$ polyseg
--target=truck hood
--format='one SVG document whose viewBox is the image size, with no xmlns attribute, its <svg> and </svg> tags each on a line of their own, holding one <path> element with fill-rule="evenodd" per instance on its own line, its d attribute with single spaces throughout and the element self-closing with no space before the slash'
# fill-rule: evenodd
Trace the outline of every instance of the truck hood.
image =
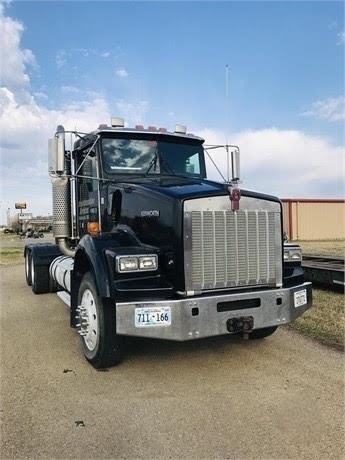
<svg viewBox="0 0 345 460">
<path fill-rule="evenodd" d="M 199 197 L 220 196 L 229 194 L 229 183 L 221 183 L 205 179 L 195 179 L 182 176 L 169 176 L 171 175 L 163 177 L 162 176 L 152 179 L 151 177 L 145 178 L 137 178 L 126 184 L 121 185 L 128 189 L 135 189 L 139 188 L 175 199 L 182 200 L 195 197 Z M 243 195 L 266 200 L 278 202 L 279 200 L 277 197 L 244 189 L 241 189 L 241 194 Z"/>
</svg>

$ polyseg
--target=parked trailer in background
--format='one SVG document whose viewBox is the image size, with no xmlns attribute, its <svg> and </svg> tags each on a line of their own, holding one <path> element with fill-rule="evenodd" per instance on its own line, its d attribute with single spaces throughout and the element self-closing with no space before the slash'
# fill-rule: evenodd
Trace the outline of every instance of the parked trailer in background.
<svg viewBox="0 0 345 460">
<path fill-rule="evenodd" d="M 302 266 L 304 270 L 306 279 L 316 284 L 336 290 L 338 290 L 344 293 L 345 283 L 345 276 L 344 257 L 330 256 L 311 254 L 303 254 Z"/>
<path fill-rule="evenodd" d="M 53 190 L 53 231 L 56 244 L 28 244 L 25 248 L 26 279 L 34 293 L 57 292 L 70 307 L 70 325 L 78 330 L 86 359 L 96 368 L 108 367 L 121 361 L 124 350 L 124 337 L 133 336 L 183 341 L 228 334 L 239 334 L 252 339 L 270 336 L 280 325 L 290 323 L 312 305 L 311 282 L 304 282 L 300 246 L 283 243 L 282 206 L 278 198 L 239 188 L 239 149 L 235 146 L 205 146 L 202 138 L 189 134 L 184 126 L 177 125 L 173 133 L 161 128 L 125 127 L 123 120 L 115 118 L 110 126 L 103 125 L 89 134 L 73 133 L 77 137 L 71 150 L 65 148 L 65 129 L 60 125 L 49 143 L 49 169 Z M 214 148 L 223 148 L 231 162 L 232 180 L 221 183 L 206 179 L 205 157 Z"/>
</svg>

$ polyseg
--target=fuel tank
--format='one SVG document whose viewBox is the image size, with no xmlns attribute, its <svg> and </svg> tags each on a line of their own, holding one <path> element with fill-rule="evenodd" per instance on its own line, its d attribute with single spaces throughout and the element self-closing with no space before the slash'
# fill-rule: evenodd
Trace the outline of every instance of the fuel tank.
<svg viewBox="0 0 345 460">
<path fill-rule="evenodd" d="M 49 269 L 50 275 L 63 289 L 69 293 L 71 292 L 71 273 L 73 270 L 74 263 L 74 259 L 70 257 L 66 256 L 60 256 L 55 258 L 51 264 Z"/>
</svg>

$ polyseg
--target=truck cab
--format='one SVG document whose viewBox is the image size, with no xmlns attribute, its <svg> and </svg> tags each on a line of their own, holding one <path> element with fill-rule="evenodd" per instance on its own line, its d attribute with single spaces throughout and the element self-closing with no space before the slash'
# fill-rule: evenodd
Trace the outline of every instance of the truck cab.
<svg viewBox="0 0 345 460">
<path fill-rule="evenodd" d="M 53 189 L 53 228 L 56 244 L 38 248 L 31 245 L 25 249 L 27 281 L 36 293 L 56 291 L 70 307 L 70 324 L 79 331 L 85 358 L 96 368 L 117 364 L 122 358 L 126 336 L 133 336 L 182 341 L 227 334 L 240 334 L 248 338 L 262 338 L 270 335 L 281 325 L 289 323 L 312 305 L 311 284 L 304 281 L 300 248 L 295 244 L 284 245 L 282 226 L 282 205 L 277 197 L 239 188 L 239 149 L 235 146 L 207 146 L 202 138 L 189 134 L 184 126 L 177 125 L 172 133 L 162 128 L 138 126 L 127 129 L 122 119 L 112 119 L 111 126 L 103 125 L 93 132 L 79 136 L 70 151 L 65 148 L 65 130 L 60 126 L 49 144 L 49 168 Z M 219 182 L 207 179 L 206 158 L 214 147 L 221 147 L 231 162 L 232 179 Z"/>
</svg>

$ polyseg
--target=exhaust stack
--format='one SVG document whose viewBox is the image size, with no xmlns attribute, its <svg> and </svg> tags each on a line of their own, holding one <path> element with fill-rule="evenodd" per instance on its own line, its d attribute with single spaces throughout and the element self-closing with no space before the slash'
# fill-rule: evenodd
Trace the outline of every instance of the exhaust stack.
<svg viewBox="0 0 345 460">
<path fill-rule="evenodd" d="M 68 256 L 73 257 L 76 251 L 70 248 L 68 240 L 71 236 L 71 194 L 70 181 L 68 175 L 71 174 L 69 161 L 66 161 L 65 148 L 65 131 L 62 125 L 58 125 L 55 137 L 49 140 L 49 159 L 48 157 L 49 173 L 52 184 L 53 218 L 53 234 L 58 244 L 61 251 Z"/>
</svg>

